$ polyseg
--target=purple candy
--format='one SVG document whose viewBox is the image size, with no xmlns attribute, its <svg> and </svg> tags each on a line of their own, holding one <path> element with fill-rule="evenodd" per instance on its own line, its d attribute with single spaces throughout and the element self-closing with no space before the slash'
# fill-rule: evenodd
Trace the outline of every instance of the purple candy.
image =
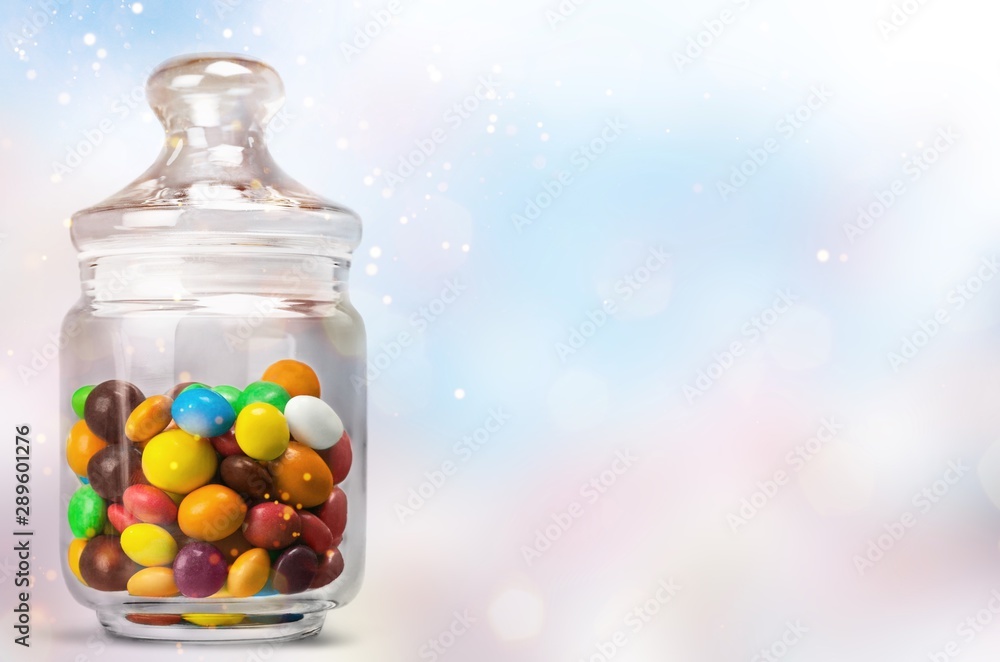
<svg viewBox="0 0 1000 662">
<path fill-rule="evenodd" d="M 219 591 L 225 584 L 228 573 L 227 564 L 223 553 L 214 546 L 206 542 L 193 542 L 186 545 L 178 552 L 173 563 L 174 578 L 178 588 L 184 596 L 195 598 L 208 597 Z"/>
<path fill-rule="evenodd" d="M 296 545 L 282 553 L 274 564 L 273 588 L 280 593 L 285 594 L 297 593 L 307 590 L 315 577 L 318 569 L 317 555 L 306 545 Z"/>
</svg>

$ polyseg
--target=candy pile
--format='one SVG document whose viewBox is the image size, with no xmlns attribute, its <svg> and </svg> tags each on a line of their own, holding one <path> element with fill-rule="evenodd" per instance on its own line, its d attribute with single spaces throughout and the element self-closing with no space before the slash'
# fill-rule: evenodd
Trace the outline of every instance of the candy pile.
<svg viewBox="0 0 1000 662">
<path fill-rule="evenodd" d="M 320 384 L 316 373 L 304 363 L 286 358 L 268 367 L 261 379 L 242 390 L 228 385 L 211 387 L 198 383 L 179 384 L 164 395 L 145 397 L 135 385 L 115 379 L 76 390 L 71 403 L 79 419 L 69 433 L 66 449 L 67 464 L 83 482 L 68 503 L 68 520 L 74 538 L 68 552 L 69 567 L 82 584 L 101 591 L 127 591 L 133 596 L 205 598 L 242 597 L 297 593 L 329 584 L 342 573 L 344 565 L 339 548 L 347 522 L 347 495 L 338 487 L 352 466 L 351 441 L 338 414 L 320 398 Z"/>
</svg>

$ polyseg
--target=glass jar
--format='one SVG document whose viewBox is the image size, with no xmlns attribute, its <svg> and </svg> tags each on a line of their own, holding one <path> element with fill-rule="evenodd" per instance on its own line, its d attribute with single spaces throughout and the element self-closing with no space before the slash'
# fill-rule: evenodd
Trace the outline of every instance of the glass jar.
<svg viewBox="0 0 1000 662">
<path fill-rule="evenodd" d="M 73 216 L 72 237 L 79 254 L 83 295 L 64 320 L 61 365 L 61 426 L 66 442 L 62 474 L 61 544 L 65 579 L 75 600 L 95 610 L 101 623 L 115 634 L 141 638 L 199 641 L 297 638 L 320 631 L 327 610 L 347 603 L 358 591 L 364 567 L 366 418 L 365 334 L 362 320 L 349 300 L 347 281 L 351 252 L 360 242 L 361 222 L 356 214 L 309 191 L 279 170 L 266 149 L 266 124 L 284 102 L 283 84 L 273 68 L 242 55 L 208 54 L 174 58 L 157 67 L 147 82 L 147 99 L 166 129 L 165 148 L 151 168 L 119 193 Z"/>
</svg>

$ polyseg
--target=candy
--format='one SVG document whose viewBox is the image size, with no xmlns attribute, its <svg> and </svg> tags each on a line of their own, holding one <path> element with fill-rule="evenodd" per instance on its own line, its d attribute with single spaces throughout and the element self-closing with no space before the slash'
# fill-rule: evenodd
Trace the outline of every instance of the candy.
<svg viewBox="0 0 1000 662">
<path fill-rule="evenodd" d="M 198 382 L 193 382 L 185 384 L 183 388 L 179 390 L 178 395 L 182 393 L 196 389 L 206 389 L 210 388 L 205 384 Z"/>
<path fill-rule="evenodd" d="M 280 593 L 287 594 L 302 592 L 309 588 L 316 575 L 318 568 L 317 556 L 312 550 L 303 545 L 296 545 L 283 552 L 274 565 L 273 587 Z"/>
<path fill-rule="evenodd" d="M 256 547 L 271 550 L 282 549 L 292 544 L 301 533 L 301 520 L 296 511 L 289 506 L 266 501 L 253 507 L 247 513 L 243 528 L 244 535 L 248 541 Z"/>
<path fill-rule="evenodd" d="M 118 537 L 114 536 L 101 535 L 90 540 L 84 548 L 79 561 L 80 574 L 89 587 L 102 591 L 126 591 L 128 579 L 140 569 L 123 551 Z"/>
<path fill-rule="evenodd" d="M 125 508 L 140 521 L 155 524 L 171 524 L 177 521 L 177 505 L 167 493 L 151 485 L 133 485 L 123 492 L 122 500 Z"/>
<path fill-rule="evenodd" d="M 87 425 L 95 434 L 110 444 L 126 443 L 125 424 L 132 411 L 145 399 L 141 391 L 131 383 L 120 380 L 109 380 L 97 385 L 87 397 L 84 409 Z"/>
<path fill-rule="evenodd" d="M 353 455 L 351 439 L 345 431 L 340 440 L 331 448 L 320 452 L 330 469 L 335 484 L 339 484 L 345 480 L 349 473 L 352 465 Z"/>
<path fill-rule="evenodd" d="M 183 619 L 195 625 L 206 627 L 229 626 L 240 624 L 246 618 L 246 614 L 232 614 L 210 613 L 203 614 L 193 613 L 184 613 Z"/>
<path fill-rule="evenodd" d="M 274 480 L 275 496 L 283 502 L 293 505 L 298 509 L 318 506 L 326 501 L 334 487 L 331 471 L 323 460 L 314 450 L 303 444 L 292 441 L 283 455 L 268 464 L 268 469 Z"/>
<path fill-rule="evenodd" d="M 90 485 L 84 485 L 77 489 L 71 498 L 68 505 L 67 514 L 70 528 L 75 538 L 93 538 L 103 532 L 106 521 L 106 507 L 105 502 Z"/>
<path fill-rule="evenodd" d="M 165 529 L 153 524 L 141 523 L 130 526 L 122 532 L 120 544 L 123 550 L 128 557 L 140 565 L 145 566 L 165 566 L 173 562 L 178 552 L 178 545 L 172 535 Z"/>
<path fill-rule="evenodd" d="M 121 504 L 113 503 L 108 506 L 107 511 L 107 518 L 116 532 L 121 533 L 128 527 L 141 521 L 131 513 Z"/>
<path fill-rule="evenodd" d="M 233 408 L 223 396 L 208 388 L 190 388 L 180 393 L 173 403 L 171 413 L 179 428 L 193 435 L 203 437 L 211 437 L 223 434 L 231 429 L 236 417 Z"/>
<path fill-rule="evenodd" d="M 118 501 L 129 486 L 145 482 L 143 474 L 142 465 L 144 456 L 138 449 L 129 444 L 110 445 L 94 454 L 88 463 L 87 472 L 90 486 L 102 497 L 110 501 Z"/>
<path fill-rule="evenodd" d="M 198 598 L 208 597 L 220 590 L 225 584 L 227 576 L 227 565 L 222 553 L 212 544 L 205 542 L 193 542 L 183 547 L 178 553 L 173 563 L 174 577 L 180 591 L 185 597 Z"/>
<path fill-rule="evenodd" d="M 170 397 L 163 395 L 154 395 L 142 401 L 131 413 L 126 420 L 125 429 L 125 434 L 127 438 L 135 442 L 143 442 L 147 441 L 164 430 L 171 420 L 171 408 L 173 401 Z"/>
<path fill-rule="evenodd" d="M 270 499 L 274 491 L 274 484 L 271 475 L 266 468 L 256 461 L 244 455 L 226 457 L 221 464 L 220 473 L 223 482 L 237 493 L 249 498 L 261 500 Z"/>
<path fill-rule="evenodd" d="M 213 543 L 223 554 L 227 562 L 231 564 L 242 554 L 254 548 L 252 544 L 248 542 L 243 534 L 242 530 L 238 530 L 229 536 Z"/>
<path fill-rule="evenodd" d="M 186 494 L 208 483 L 213 477 L 217 468 L 217 456 L 209 440 L 203 437 L 195 437 L 180 429 L 164 431 L 151 439 L 142 454 L 142 467 L 146 477 L 152 485 L 167 491 Z"/>
<path fill-rule="evenodd" d="M 241 390 L 233 386 L 227 385 L 214 386 L 212 390 L 224 397 L 227 401 L 235 410 L 236 404 L 242 392 Z"/>
<path fill-rule="evenodd" d="M 180 615 L 172 614 L 144 613 L 130 613 L 126 615 L 126 619 L 131 622 L 142 625 L 153 626 L 171 626 L 180 623 L 182 619 Z"/>
<path fill-rule="evenodd" d="M 183 391 L 192 386 L 196 386 L 200 387 L 205 385 L 195 382 L 181 382 L 169 389 L 165 394 L 173 400 Z"/>
<path fill-rule="evenodd" d="M 250 404 L 257 403 L 266 403 L 272 405 L 282 413 L 291 396 L 283 387 L 273 382 L 258 381 L 250 384 L 246 387 L 238 399 L 234 409 L 239 413 Z"/>
<path fill-rule="evenodd" d="M 346 528 L 347 518 L 348 513 L 347 508 L 347 498 L 345 493 L 337 486 L 326 501 L 315 511 L 318 517 L 326 524 L 334 538 L 342 536 Z"/>
<path fill-rule="evenodd" d="M 235 434 L 231 431 L 227 431 L 221 435 L 215 436 L 210 439 L 212 445 L 219 454 L 225 457 L 236 455 L 245 456 L 244 452 L 239 446 L 236 440 Z"/>
<path fill-rule="evenodd" d="M 183 533 L 192 538 L 212 542 L 221 540 L 240 530 L 248 508 L 242 498 L 230 488 L 215 484 L 210 484 L 197 489 L 188 494 L 181 503 L 178 512 L 178 524 Z"/>
<path fill-rule="evenodd" d="M 316 553 L 322 555 L 334 547 L 334 538 L 328 526 L 318 517 L 312 513 L 307 511 L 300 511 L 299 515 L 302 521 L 301 541 L 309 547 Z"/>
<path fill-rule="evenodd" d="M 93 385 L 87 385 L 79 388 L 71 395 L 71 405 L 74 412 L 78 418 L 83 419 L 85 415 L 85 406 L 86 400 L 90 393 L 94 390 L 95 386 Z"/>
<path fill-rule="evenodd" d="M 92 456 L 106 447 L 107 443 L 92 432 L 84 421 L 80 420 L 73 425 L 67 437 L 66 447 L 67 463 L 76 475 L 85 476 L 87 472 L 87 465 Z"/>
<path fill-rule="evenodd" d="M 174 579 L 174 573 L 171 568 L 163 567 L 146 567 L 137 572 L 128 580 L 127 590 L 130 595 L 144 597 L 164 598 L 178 596 L 180 592 Z"/>
<path fill-rule="evenodd" d="M 316 397 L 320 397 L 320 385 L 318 377 L 313 369 L 304 363 L 291 359 L 286 359 L 278 361 L 267 368 L 262 376 L 262 380 L 280 384 L 292 396 L 306 395 Z"/>
<path fill-rule="evenodd" d="M 343 557 L 339 549 L 333 548 L 322 555 L 316 574 L 309 587 L 311 589 L 319 588 L 332 582 L 338 578 L 342 573 L 344 569 L 344 562 Z"/>
<path fill-rule="evenodd" d="M 338 442 L 344 433 L 344 427 L 340 418 L 328 404 L 316 397 L 305 395 L 292 397 L 285 407 L 284 412 L 292 438 L 314 449 L 321 450 L 329 448 Z"/>
<path fill-rule="evenodd" d="M 70 542 L 67 557 L 68 566 L 73 574 L 82 584 L 87 585 L 80 573 L 80 558 L 87 543 L 87 539 L 77 538 Z"/>
<path fill-rule="evenodd" d="M 264 549 L 253 548 L 238 557 L 229 570 L 227 585 L 231 594 L 235 597 L 248 597 L 256 594 L 263 589 L 269 577 L 270 567 L 270 559 L 268 554 Z"/>
<path fill-rule="evenodd" d="M 240 448 L 250 457 L 261 460 L 272 460 L 278 457 L 289 447 L 289 431 L 285 418 L 277 408 L 270 404 L 258 402 L 246 406 L 240 411 L 235 424 L 235 435 Z"/>
</svg>

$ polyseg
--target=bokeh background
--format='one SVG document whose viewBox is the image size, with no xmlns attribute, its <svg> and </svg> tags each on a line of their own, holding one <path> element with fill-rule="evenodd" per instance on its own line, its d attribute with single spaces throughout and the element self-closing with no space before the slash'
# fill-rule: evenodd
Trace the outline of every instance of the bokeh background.
<svg viewBox="0 0 1000 662">
<path fill-rule="evenodd" d="M 631 0 L 162 1 L 5 0 L 0 18 L 0 176 L 3 182 L 1 412 L 7 443 L 0 488 L 13 512 L 13 429 L 27 422 L 33 428 L 35 519 L 40 522 L 33 565 L 32 660 L 431 660 L 810 661 L 995 660 L 1000 649 L 1000 415 L 1000 306 L 998 194 L 1000 6 L 990 2 L 718 0 L 714 2 Z M 283 645 L 204 648 L 111 640 L 64 589 L 57 556 L 58 368 L 50 358 L 62 317 L 80 292 L 67 218 L 137 177 L 159 151 L 160 127 L 141 99 L 145 76 L 163 58 L 196 51 L 240 51 L 265 59 L 282 73 L 289 97 L 272 131 L 272 150 L 289 174 L 363 215 L 366 234 L 352 267 L 352 294 L 369 327 L 371 359 L 408 331 L 415 339 L 370 385 L 369 560 L 365 585 L 355 603 L 331 613 L 319 638 Z M 3 659 L 29 659 L 29 651 L 13 644 L 13 541 L 4 533 L 0 587 Z M 437 488 L 422 485 L 449 460 L 458 468 Z M 423 162 L 399 180 L 401 159 Z M 462 293 L 447 304 L 439 297 L 448 286 Z M 412 155 L 436 135 L 429 157 Z"/>
</svg>

